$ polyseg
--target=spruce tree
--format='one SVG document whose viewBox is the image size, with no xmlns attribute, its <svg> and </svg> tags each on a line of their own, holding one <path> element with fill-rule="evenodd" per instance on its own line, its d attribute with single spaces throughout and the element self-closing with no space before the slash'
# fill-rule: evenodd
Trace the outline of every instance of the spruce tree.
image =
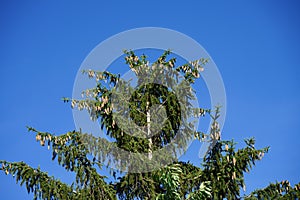
<svg viewBox="0 0 300 200">
<path fill-rule="evenodd" d="M 80 130 L 75 130 L 59 135 L 39 131 L 32 127 L 28 127 L 29 131 L 34 133 L 41 146 L 47 146 L 52 152 L 52 159 L 67 170 L 76 173 L 76 178 L 72 184 L 68 185 L 42 171 L 38 168 L 34 168 L 23 162 L 16 162 L 0 161 L 2 165 L 1 169 L 7 174 L 11 174 L 22 186 L 24 183 L 29 193 L 34 193 L 34 199 L 295 199 L 300 197 L 300 183 L 292 187 L 288 181 L 278 182 L 270 185 L 263 189 L 256 190 L 247 196 L 241 196 L 241 189 L 245 188 L 244 173 L 249 172 L 257 160 L 261 160 L 269 148 L 256 149 L 254 138 L 246 139 L 244 148 L 236 150 L 234 141 L 222 141 L 218 120 L 221 108 L 217 107 L 213 110 L 195 107 L 192 102 L 195 98 L 195 92 L 191 86 L 199 76 L 208 60 L 202 58 L 176 67 L 176 58 L 169 58 L 171 51 L 165 51 L 155 62 L 150 64 L 145 55 L 138 56 L 132 51 L 125 51 L 125 60 L 128 67 L 136 74 L 136 87 L 132 86 L 130 80 L 123 80 L 119 74 L 114 74 L 107 71 L 99 72 L 88 69 L 82 73 L 95 80 L 96 86 L 83 92 L 84 99 L 74 99 L 64 98 L 63 100 L 70 103 L 72 108 L 88 111 L 92 120 L 98 120 L 106 135 L 115 140 L 112 142 L 89 133 L 84 133 Z M 210 145 L 200 167 L 188 162 L 182 162 L 176 157 L 187 149 L 190 141 L 195 139 L 208 142 Z M 199 131 L 193 120 L 206 116 L 212 119 L 209 135 Z M 108 182 L 101 173 L 104 163 L 114 167 L 110 170 L 113 181 Z"/>
</svg>

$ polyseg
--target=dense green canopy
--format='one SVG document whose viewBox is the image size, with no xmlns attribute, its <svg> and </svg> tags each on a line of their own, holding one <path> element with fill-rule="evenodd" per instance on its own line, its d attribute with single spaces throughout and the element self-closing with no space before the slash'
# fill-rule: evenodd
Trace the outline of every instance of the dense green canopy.
<svg viewBox="0 0 300 200">
<path fill-rule="evenodd" d="M 269 148 L 256 149 L 254 138 L 246 139 L 244 148 L 236 150 L 234 141 L 222 141 L 218 120 L 221 107 L 217 107 L 213 110 L 194 107 L 191 102 L 195 99 L 195 92 L 191 87 L 208 61 L 204 58 L 176 67 L 176 58 L 167 59 L 171 52 L 167 51 L 150 65 L 145 55 L 138 56 L 132 51 L 125 51 L 127 64 L 137 77 L 137 86 L 133 87 L 129 80 L 123 80 L 119 74 L 113 74 L 107 71 L 101 72 L 91 70 L 83 71 L 87 76 L 96 81 L 96 87 L 83 91 L 84 99 L 72 99 L 64 98 L 64 102 L 71 102 L 72 108 L 84 109 L 88 110 L 92 120 L 99 120 L 102 128 L 109 137 L 113 138 L 115 142 L 110 142 L 103 138 L 79 131 L 73 131 L 60 135 L 42 132 L 28 126 L 28 130 L 36 134 L 36 140 L 43 146 L 47 146 L 52 152 L 52 160 L 57 160 L 59 165 L 76 174 L 76 178 L 72 184 L 68 185 L 42 171 L 38 168 L 34 168 L 23 162 L 16 162 L 0 161 L 2 165 L 1 169 L 7 174 L 13 175 L 17 182 L 25 185 L 29 193 L 33 193 L 35 199 L 150 199 L 295 199 L 300 197 L 300 183 L 292 187 L 288 181 L 284 181 L 271 184 L 265 188 L 256 190 L 247 196 L 241 196 L 241 190 L 245 188 L 244 173 L 249 173 L 256 161 L 261 160 Z M 191 163 L 178 160 L 177 156 L 187 148 L 190 141 L 195 139 L 208 142 L 210 146 L 203 160 L 199 160 L 201 167 L 196 166 Z M 195 125 L 189 120 L 206 116 L 212 118 L 210 131 L 207 135 L 197 130 Z M 112 166 L 110 183 L 100 172 L 105 162 Z"/>
</svg>

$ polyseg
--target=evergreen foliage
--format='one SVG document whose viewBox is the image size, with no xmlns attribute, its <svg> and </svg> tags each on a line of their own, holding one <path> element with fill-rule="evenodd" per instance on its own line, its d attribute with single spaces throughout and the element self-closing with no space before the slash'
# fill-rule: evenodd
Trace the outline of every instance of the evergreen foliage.
<svg viewBox="0 0 300 200">
<path fill-rule="evenodd" d="M 34 193 L 34 199 L 151 199 L 161 200 L 172 199 L 248 199 L 296 199 L 300 197 L 300 183 L 292 187 L 288 181 L 282 181 L 254 191 L 247 196 L 241 196 L 241 189 L 245 189 L 244 173 L 250 171 L 257 161 L 261 160 L 269 148 L 256 149 L 254 138 L 245 139 L 245 147 L 237 150 L 234 141 L 222 141 L 218 121 L 220 111 L 218 106 L 215 111 L 202 108 L 194 108 L 190 102 L 195 98 L 195 93 L 190 87 L 199 76 L 208 60 L 201 59 L 176 67 L 176 58 L 167 59 L 171 51 L 165 51 L 151 66 L 145 55 L 139 57 L 132 51 L 125 51 L 126 57 L 126 63 L 138 78 L 138 89 L 131 87 L 130 82 L 122 80 L 119 74 L 113 74 L 107 71 L 99 72 L 89 70 L 82 72 L 96 81 L 96 87 L 83 92 L 84 98 L 80 100 L 64 98 L 64 102 L 70 102 L 72 108 L 85 109 L 89 112 L 92 120 L 99 120 L 101 127 L 109 137 L 114 138 L 116 142 L 109 142 L 104 139 L 80 131 L 72 131 L 58 136 L 47 132 L 42 132 L 28 126 L 28 130 L 36 135 L 36 140 L 43 146 L 47 146 L 52 152 L 52 160 L 56 160 L 66 170 L 76 173 L 75 181 L 70 185 L 65 184 L 37 168 L 32 167 L 23 162 L 10 162 L 1 160 L 2 169 L 7 175 L 11 174 L 21 186 L 25 183 L 28 193 Z M 178 154 L 186 149 L 191 139 L 210 142 L 210 146 L 200 168 L 189 162 L 183 162 L 177 159 Z M 191 116 L 198 118 L 209 115 L 212 119 L 210 134 L 207 135 L 195 129 L 194 125 L 188 121 Z M 100 173 L 104 162 L 115 165 L 119 170 L 110 170 L 115 181 L 109 182 Z M 139 156 L 134 160 L 128 163 L 124 158 L 129 154 L 124 154 L 117 149 L 122 149 L 126 152 L 131 152 Z M 132 121 L 125 121 L 121 116 L 129 117 Z M 167 147 L 169 151 L 159 151 Z M 162 168 L 161 164 L 166 164 Z M 120 173 L 120 177 L 115 176 Z"/>
</svg>

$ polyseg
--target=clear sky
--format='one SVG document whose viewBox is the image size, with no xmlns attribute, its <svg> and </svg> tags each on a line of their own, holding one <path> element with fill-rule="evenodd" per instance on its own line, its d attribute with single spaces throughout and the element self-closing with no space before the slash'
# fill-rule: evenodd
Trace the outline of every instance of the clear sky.
<svg viewBox="0 0 300 200">
<path fill-rule="evenodd" d="M 256 137 L 258 147 L 271 146 L 270 152 L 254 168 L 251 173 L 246 175 L 247 193 L 256 188 L 267 186 L 271 182 L 288 179 L 294 184 L 300 181 L 300 164 L 299 160 L 300 132 L 299 114 L 300 110 L 300 11 L 300 4 L 297 0 L 283 1 L 269 0 L 231 1 L 144 1 L 131 1 L 93 1 L 77 3 L 73 1 L 6 1 L 0 2 L 0 89 L 1 93 L 0 108 L 1 112 L 0 121 L 1 132 L 0 149 L 0 159 L 12 161 L 24 161 L 34 167 L 39 166 L 44 170 L 66 182 L 70 182 L 73 177 L 51 160 L 51 152 L 37 143 L 33 134 L 28 134 L 25 125 L 32 126 L 39 130 L 60 134 L 74 129 L 71 107 L 60 100 L 64 96 L 71 96 L 76 73 L 87 54 L 102 41 L 115 34 L 129 29 L 148 26 L 169 28 L 183 33 L 193 38 L 205 48 L 218 66 L 223 78 L 227 94 L 227 115 L 222 135 L 223 139 L 233 139 L 241 145 L 243 138 Z M 26 189 L 17 185 L 12 177 L 0 172 L 0 199 L 32 199 L 32 195 L 28 195 Z M 194 157 L 198 152 L 194 151 Z"/>
</svg>

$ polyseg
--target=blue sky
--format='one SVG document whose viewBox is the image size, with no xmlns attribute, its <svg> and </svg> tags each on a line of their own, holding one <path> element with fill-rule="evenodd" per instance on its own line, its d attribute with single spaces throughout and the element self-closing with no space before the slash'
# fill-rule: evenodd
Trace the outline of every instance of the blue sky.
<svg viewBox="0 0 300 200">
<path fill-rule="evenodd" d="M 71 96 L 76 73 L 87 54 L 102 41 L 115 34 L 129 29 L 148 26 L 169 28 L 183 33 L 191 37 L 201 44 L 211 56 L 221 72 L 227 92 L 227 114 L 222 139 L 234 139 L 241 144 L 244 138 L 255 137 L 257 141 L 257 147 L 271 146 L 271 150 L 246 177 L 247 193 L 256 188 L 267 186 L 271 182 L 289 179 L 293 184 L 300 181 L 300 158 L 299 154 L 300 138 L 299 129 L 300 95 L 299 91 L 300 81 L 300 13 L 300 5 L 296 0 L 286 1 L 239 1 L 153 1 L 145 3 L 138 1 L 115 1 L 76 3 L 72 1 L 42 1 L 1 1 L 0 12 L 0 87 L 1 93 L 0 108 L 1 112 L 0 121 L 1 131 L 0 150 L 0 159 L 12 161 L 24 161 L 34 167 L 38 166 L 66 182 L 70 182 L 72 175 L 65 173 L 63 169 L 51 160 L 51 152 L 39 146 L 32 134 L 27 133 L 25 125 L 33 126 L 39 130 L 52 132 L 58 134 L 74 129 L 71 107 L 60 100 L 64 96 Z M 26 189 L 17 185 L 12 177 L 0 172 L 0 199 L 29 199 L 33 197 L 27 194 Z"/>
</svg>

